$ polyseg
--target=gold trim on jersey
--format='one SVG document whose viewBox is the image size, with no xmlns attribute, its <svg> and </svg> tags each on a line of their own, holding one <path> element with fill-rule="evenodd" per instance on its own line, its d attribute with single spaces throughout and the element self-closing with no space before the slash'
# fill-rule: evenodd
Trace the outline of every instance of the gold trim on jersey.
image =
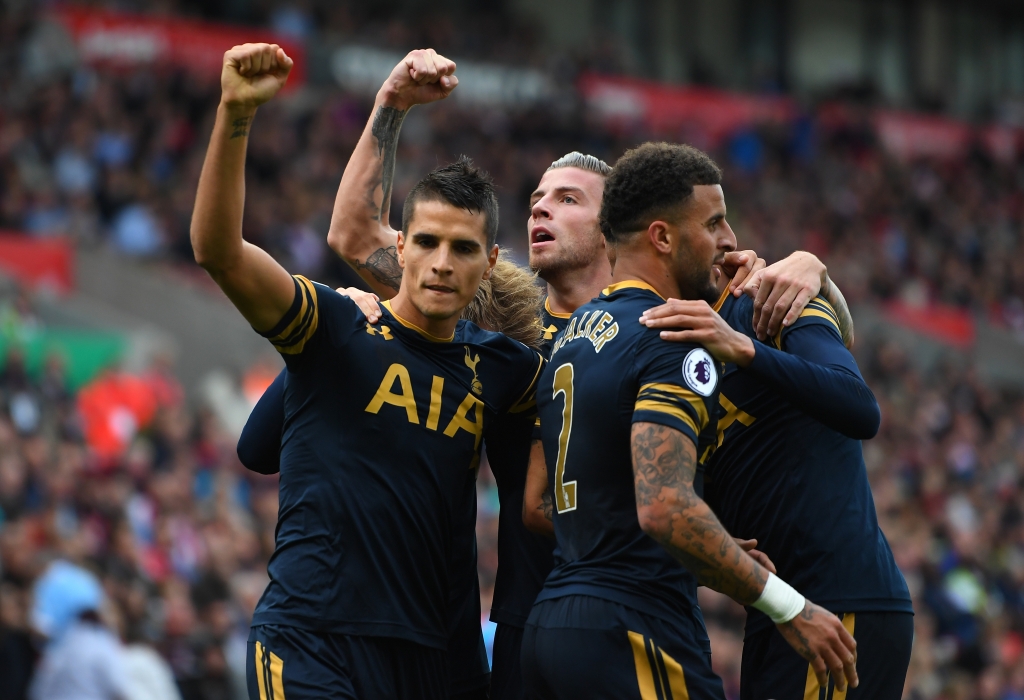
<svg viewBox="0 0 1024 700">
<path fill-rule="evenodd" d="M 625 280 L 611 285 L 602 290 L 602 295 L 607 296 L 622 289 L 633 288 L 645 289 L 654 293 L 664 300 L 665 298 L 650 284 L 640 280 Z"/>
<path fill-rule="evenodd" d="M 634 411 L 642 411 L 644 410 L 662 413 L 676 418 L 688 426 L 693 430 L 695 436 L 699 436 L 700 431 L 692 417 L 683 409 L 675 405 L 653 400 L 638 400 L 634 406 Z"/>
<path fill-rule="evenodd" d="M 282 331 L 268 339 L 280 353 L 292 355 L 301 353 L 305 345 L 315 332 L 318 326 L 318 310 L 316 290 L 312 282 L 299 274 L 292 277 L 298 285 L 298 292 L 301 297 L 300 307 L 295 317 Z"/>
<path fill-rule="evenodd" d="M 572 315 L 572 313 L 557 313 L 552 310 L 550 305 L 550 301 L 549 297 L 545 297 L 544 306 L 545 311 L 551 316 L 555 318 L 564 319 L 569 319 Z"/>
<path fill-rule="evenodd" d="M 730 290 L 728 284 L 723 291 L 718 299 L 712 307 L 712 308 L 716 313 L 720 311 L 726 300 L 730 294 Z"/>
<path fill-rule="evenodd" d="M 688 389 L 674 384 L 662 383 L 650 383 L 641 386 L 638 395 L 638 401 L 654 401 L 667 406 L 674 405 L 664 397 L 659 397 L 658 394 L 664 394 L 670 399 L 680 400 L 689 403 L 697 415 L 700 427 L 694 430 L 698 435 L 709 422 L 709 413 L 702 397 Z"/>
<path fill-rule="evenodd" d="M 842 337 L 842 333 L 839 324 L 838 318 L 832 306 L 826 301 L 819 296 L 809 302 L 798 318 L 809 317 L 818 317 L 823 318 L 830 322 Z M 781 345 L 782 335 L 786 327 L 782 327 L 775 336 L 773 340 L 776 348 L 781 350 Z"/>
<path fill-rule="evenodd" d="M 628 631 L 628 637 L 632 648 L 641 700 L 689 700 L 689 695 L 682 666 L 662 649 L 656 645 L 652 639 L 648 639 L 639 633 Z"/>
<path fill-rule="evenodd" d="M 741 409 L 728 399 L 725 395 L 720 393 L 719 398 L 719 404 L 727 411 L 718 419 L 717 428 L 718 438 L 717 445 L 721 446 L 724 440 L 725 431 L 737 421 L 749 428 L 757 419 Z"/>
<path fill-rule="evenodd" d="M 544 365 L 544 361 L 543 357 L 537 354 L 538 365 L 533 378 L 525 391 L 508 410 L 509 413 L 519 413 L 530 409 L 536 406 L 536 386 L 541 370 Z"/>
<path fill-rule="evenodd" d="M 454 340 L 455 335 L 454 331 L 450 337 L 444 338 L 433 335 L 398 315 L 391 306 L 391 300 L 386 300 L 381 303 L 392 315 L 400 324 L 409 329 L 413 330 L 432 342 L 450 342 Z"/>
</svg>

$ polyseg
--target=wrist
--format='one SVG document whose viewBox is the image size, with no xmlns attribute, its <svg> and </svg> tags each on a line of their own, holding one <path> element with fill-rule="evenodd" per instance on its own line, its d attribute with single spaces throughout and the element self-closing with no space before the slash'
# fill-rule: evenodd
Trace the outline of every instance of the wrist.
<svg viewBox="0 0 1024 700">
<path fill-rule="evenodd" d="M 751 606 L 764 613 L 776 624 L 783 624 L 789 622 L 802 612 L 806 604 L 806 599 L 788 584 L 776 575 L 769 572 L 767 580 L 760 596 Z"/>
<path fill-rule="evenodd" d="M 740 333 L 736 333 L 736 347 L 732 358 L 733 363 L 742 368 L 748 367 L 756 355 L 756 349 L 752 340 L 747 336 Z"/>
<path fill-rule="evenodd" d="M 228 119 L 250 118 L 254 116 L 257 110 L 257 105 L 250 103 L 231 100 L 222 96 L 219 108 L 225 115 Z"/>
<path fill-rule="evenodd" d="M 413 105 L 406 99 L 401 96 L 400 93 L 391 86 L 391 81 L 390 79 L 379 89 L 376 99 L 378 105 L 398 110 L 404 112 L 409 110 Z"/>
</svg>

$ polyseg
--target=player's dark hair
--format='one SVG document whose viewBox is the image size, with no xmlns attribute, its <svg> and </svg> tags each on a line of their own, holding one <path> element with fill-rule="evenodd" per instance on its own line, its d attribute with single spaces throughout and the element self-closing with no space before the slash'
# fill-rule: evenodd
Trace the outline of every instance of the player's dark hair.
<svg viewBox="0 0 1024 700">
<path fill-rule="evenodd" d="M 722 171 L 706 153 L 687 145 L 649 142 L 626 152 L 617 162 L 605 183 L 600 218 L 601 229 L 608 242 L 616 242 L 628 235 L 646 229 L 654 220 L 672 218 L 678 210 L 691 196 L 695 185 L 716 185 L 721 183 Z"/>
<path fill-rule="evenodd" d="M 474 165 L 471 159 L 463 155 L 456 162 L 434 169 L 416 184 L 405 199 L 402 215 L 402 229 L 405 234 L 409 234 L 408 228 L 416 203 L 423 201 L 440 201 L 471 212 L 484 214 L 488 247 L 493 246 L 496 240 L 499 220 L 498 204 L 492 179 L 486 172 Z"/>
</svg>

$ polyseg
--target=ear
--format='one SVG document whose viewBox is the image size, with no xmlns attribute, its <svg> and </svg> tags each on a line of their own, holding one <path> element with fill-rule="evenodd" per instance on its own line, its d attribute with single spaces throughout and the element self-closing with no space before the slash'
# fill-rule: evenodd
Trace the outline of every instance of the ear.
<svg viewBox="0 0 1024 700">
<path fill-rule="evenodd" d="M 667 222 L 656 220 L 650 224 L 647 233 L 648 238 L 651 244 L 660 254 L 667 255 L 671 254 L 673 250 L 674 238 L 674 232 Z"/>
<path fill-rule="evenodd" d="M 404 251 L 405 241 L 405 235 L 403 231 L 398 231 L 396 247 L 398 260 L 400 267 L 404 269 L 405 267 Z"/>
<path fill-rule="evenodd" d="M 490 278 L 494 267 L 497 261 L 499 252 L 499 247 L 496 243 L 492 248 L 488 257 L 488 266 L 483 275 L 482 279 L 486 280 Z"/>
</svg>

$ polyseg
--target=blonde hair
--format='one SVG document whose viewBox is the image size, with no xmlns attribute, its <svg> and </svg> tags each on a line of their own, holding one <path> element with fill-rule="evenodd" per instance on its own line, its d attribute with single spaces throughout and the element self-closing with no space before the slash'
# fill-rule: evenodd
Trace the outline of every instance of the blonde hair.
<svg viewBox="0 0 1024 700">
<path fill-rule="evenodd" d="M 611 173 L 612 169 L 606 162 L 594 156 L 581 153 L 577 151 L 573 151 L 552 162 L 547 170 L 549 171 L 562 168 L 573 167 L 597 173 L 605 178 Z"/>
<path fill-rule="evenodd" d="M 502 333 L 532 348 L 539 348 L 543 330 L 539 317 L 542 295 L 534 273 L 508 259 L 509 251 L 501 250 L 496 264 L 489 279 L 482 281 L 477 294 L 463 312 L 461 317 L 484 328 Z"/>
</svg>

